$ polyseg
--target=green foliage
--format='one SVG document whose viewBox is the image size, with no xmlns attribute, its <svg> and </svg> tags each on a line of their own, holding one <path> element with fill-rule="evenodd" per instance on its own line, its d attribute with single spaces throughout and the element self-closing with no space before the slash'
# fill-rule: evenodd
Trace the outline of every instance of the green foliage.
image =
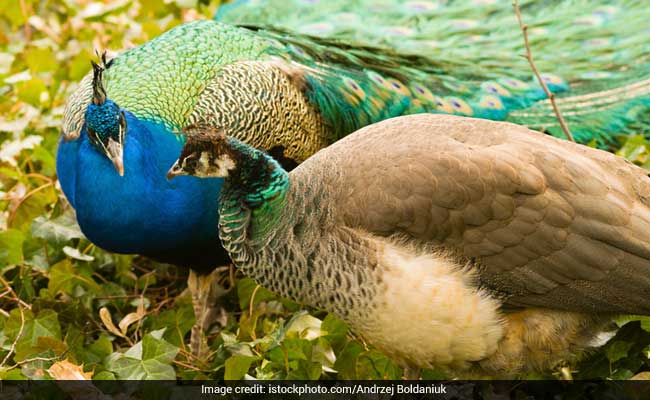
<svg viewBox="0 0 650 400">
<path fill-rule="evenodd" d="M 53 378 L 59 373 L 89 374 L 95 380 L 132 379 L 239 379 L 247 375 L 259 379 L 399 379 L 404 372 L 391 360 L 352 335 L 345 323 L 332 316 L 312 310 L 308 313 L 300 305 L 277 296 L 248 279 L 239 278 L 224 300 L 226 312 L 222 328 L 209 332 L 210 355 L 203 361 L 191 357 L 187 345 L 194 318 L 190 297 L 185 291 L 187 272 L 138 257 L 109 254 L 93 246 L 79 230 L 73 212 L 58 187 L 55 174 L 55 154 L 65 101 L 88 70 L 95 48 L 118 51 L 143 42 L 188 19 L 212 16 L 218 4 L 205 5 L 201 2 L 144 0 L 89 3 L 81 0 L 26 0 L 5 2 L 0 9 L 0 308 L 0 379 Z M 619 320 L 620 333 L 603 348 L 572 367 L 575 377 L 627 378 L 639 372 L 650 370 L 650 317 L 631 317 Z M 621 143 L 619 154 L 644 167 L 650 162 L 648 141 L 638 134 Z M 446 377 L 441 371 L 423 371 L 423 377 L 438 379 Z"/>
</svg>

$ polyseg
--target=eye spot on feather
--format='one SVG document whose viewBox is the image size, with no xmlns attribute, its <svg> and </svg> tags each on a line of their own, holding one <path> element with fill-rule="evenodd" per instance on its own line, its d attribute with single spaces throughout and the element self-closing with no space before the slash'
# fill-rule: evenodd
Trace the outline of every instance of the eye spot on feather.
<svg viewBox="0 0 650 400">
<path fill-rule="evenodd" d="M 488 95 L 481 98 L 479 105 L 484 108 L 491 109 L 502 109 L 504 108 L 503 103 L 497 96 Z"/>
<path fill-rule="evenodd" d="M 431 91 L 422 85 L 417 83 L 413 83 L 411 86 L 411 91 L 415 96 L 417 98 L 422 100 L 426 102 L 432 102 L 434 101 L 434 97 Z"/>
<path fill-rule="evenodd" d="M 481 86 L 482 89 L 486 92 L 505 97 L 510 97 L 511 93 L 501 85 L 495 82 L 484 82 Z"/>
<path fill-rule="evenodd" d="M 530 85 L 518 79 L 512 78 L 504 78 L 499 80 L 499 84 L 500 83 L 504 86 L 509 89 L 518 91 L 523 90 L 529 89 Z"/>
<path fill-rule="evenodd" d="M 273 47 L 277 48 L 281 48 L 284 49 L 285 47 L 285 45 L 276 39 L 275 39 L 270 38 L 266 39 L 266 42 Z"/>
<path fill-rule="evenodd" d="M 392 78 L 391 78 L 387 80 L 386 79 L 385 85 L 387 88 L 397 93 L 401 94 L 405 96 L 409 96 L 411 95 L 411 91 L 401 82 L 396 79 Z"/>
<path fill-rule="evenodd" d="M 343 82 L 344 86 L 348 91 L 349 92 L 357 96 L 360 100 L 364 100 L 366 97 L 366 93 L 356 81 L 350 78 L 343 78 Z"/>
<path fill-rule="evenodd" d="M 435 108 L 440 111 L 446 113 L 453 113 L 454 109 L 450 103 L 449 103 L 445 100 L 439 97 L 434 97 L 433 103 Z"/>
<path fill-rule="evenodd" d="M 474 114 L 472 109 L 466 102 L 459 98 L 455 97 L 446 98 L 453 108 L 455 112 L 461 113 L 465 115 L 470 115 Z"/>
<path fill-rule="evenodd" d="M 367 74 L 370 79 L 376 83 L 383 86 L 385 83 L 385 79 L 380 75 L 374 72 L 368 72 L 368 74 Z"/>
<path fill-rule="evenodd" d="M 564 85 L 564 80 L 558 76 L 553 74 L 541 74 L 541 77 L 544 82 L 548 84 L 559 85 Z"/>
</svg>

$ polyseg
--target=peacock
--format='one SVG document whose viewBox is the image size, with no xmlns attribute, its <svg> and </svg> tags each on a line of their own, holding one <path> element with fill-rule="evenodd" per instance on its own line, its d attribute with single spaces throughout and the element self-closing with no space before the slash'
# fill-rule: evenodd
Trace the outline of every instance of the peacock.
<svg viewBox="0 0 650 400">
<path fill-rule="evenodd" d="M 350 42 L 341 38 L 293 33 L 281 27 L 236 26 L 227 22 L 203 20 L 182 24 L 146 43 L 109 59 L 102 57 L 67 101 L 57 156 L 57 172 L 63 191 L 73 208 L 82 231 L 96 245 L 112 252 L 141 254 L 168 263 L 192 267 L 190 285 L 197 315 L 197 330 L 204 330 L 212 312 L 214 267 L 229 263 L 227 252 L 214 248 L 218 219 L 218 197 L 223 180 L 182 177 L 169 182 L 164 175 L 180 153 L 185 136 L 173 134 L 187 124 L 206 122 L 254 147 L 266 150 L 290 170 L 316 152 L 363 126 L 400 115 L 434 112 L 513 121 L 539 127 L 556 135 L 554 117 L 544 100 L 545 96 L 529 69 L 509 47 L 491 61 L 477 56 L 459 57 L 455 47 L 447 53 L 431 46 L 420 52 L 397 45 L 402 41 L 380 42 L 369 38 L 366 43 L 350 31 Z M 576 139 L 606 145 L 613 135 L 646 127 L 648 121 L 637 124 L 650 99 L 647 42 L 642 31 L 630 31 L 634 23 L 650 16 L 650 9 L 626 0 L 615 6 L 596 6 L 577 1 L 570 4 L 598 23 L 577 24 L 564 5 L 549 15 L 559 18 L 550 32 L 562 37 L 567 49 L 562 61 L 575 54 L 571 62 L 557 62 L 560 55 L 547 44 L 536 49 L 549 87 L 561 97 L 560 103 Z M 548 24 L 549 7 L 527 4 L 524 11 Z M 419 26 L 432 21 L 432 14 L 423 9 L 406 20 Z M 509 4 L 486 5 L 486 15 L 511 13 Z M 439 11 L 462 14 L 470 2 L 442 7 Z M 585 47 L 585 41 L 603 38 L 616 43 Z M 239 9 L 233 5 L 218 17 L 222 19 Z M 485 52 L 496 56 L 496 42 Z M 510 46 L 517 47 L 516 31 Z M 477 39 L 481 50 L 486 44 Z"/>
<path fill-rule="evenodd" d="M 288 174 L 274 158 L 202 122 L 185 128 L 188 135 L 180 156 L 168 173 L 169 178 L 186 175 L 226 178 L 220 192 L 219 235 L 237 268 L 267 288 L 299 302 L 331 312 L 346 321 L 354 331 L 409 369 L 443 367 L 460 376 L 512 377 L 533 371 L 542 371 L 594 345 L 614 314 L 650 314 L 650 181 L 647 171 L 611 153 L 557 139 L 515 124 L 448 115 L 422 114 L 395 118 L 365 127 L 312 156 Z"/>
</svg>

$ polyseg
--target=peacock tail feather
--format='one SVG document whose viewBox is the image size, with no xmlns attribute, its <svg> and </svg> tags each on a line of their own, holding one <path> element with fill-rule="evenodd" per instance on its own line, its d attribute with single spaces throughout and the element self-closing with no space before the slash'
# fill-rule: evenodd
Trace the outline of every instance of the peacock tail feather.
<svg viewBox="0 0 650 400">
<path fill-rule="evenodd" d="M 348 92 L 364 93 L 358 98 L 359 120 L 375 122 L 386 116 L 373 110 L 387 104 L 384 114 L 423 112 L 440 112 L 516 122 L 562 136 L 558 123 L 540 88 L 534 79 L 527 61 L 519 55 L 524 53 L 522 36 L 510 2 L 482 0 L 440 1 L 361 0 L 345 1 L 292 0 L 288 1 L 258 0 L 240 0 L 221 7 L 215 19 L 222 22 L 270 27 L 320 37 L 321 42 L 340 41 L 384 48 L 389 48 L 402 55 L 383 64 L 388 68 L 377 70 L 375 64 L 360 71 L 350 71 L 343 61 L 334 76 L 352 79 L 337 83 L 327 82 L 313 98 L 326 116 L 331 108 L 336 109 L 348 99 L 332 100 L 332 90 L 348 88 Z M 543 79 L 562 101 L 562 111 L 578 141 L 606 143 L 612 135 L 636 129 L 647 130 L 649 122 L 630 126 L 650 104 L 650 45 L 647 40 L 650 9 L 638 0 L 618 0 L 614 2 L 572 1 L 520 1 L 538 69 L 548 74 Z M 304 62 L 303 52 L 314 58 L 314 48 L 309 42 L 282 50 Z M 374 82 L 407 95 L 408 100 L 381 92 Z M 365 48 L 374 57 L 381 52 Z M 393 78 L 401 86 L 392 88 Z M 350 63 L 359 65 L 353 56 Z"/>
</svg>

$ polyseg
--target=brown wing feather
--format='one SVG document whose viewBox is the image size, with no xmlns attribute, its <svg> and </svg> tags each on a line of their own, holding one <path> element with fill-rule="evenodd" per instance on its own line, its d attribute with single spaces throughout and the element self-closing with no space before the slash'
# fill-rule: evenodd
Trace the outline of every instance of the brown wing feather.
<svg viewBox="0 0 650 400">
<path fill-rule="evenodd" d="M 347 225 L 381 235 L 401 233 L 418 241 L 439 244 L 459 250 L 468 258 L 476 260 L 482 283 L 491 290 L 504 296 L 509 304 L 520 306 L 540 306 L 579 311 L 650 313 L 650 180 L 648 172 L 612 154 L 553 138 L 512 124 L 440 115 L 416 115 L 387 121 L 363 130 L 333 145 L 299 167 L 305 174 L 320 164 L 336 165 L 327 184 L 338 191 L 339 220 Z"/>
</svg>

